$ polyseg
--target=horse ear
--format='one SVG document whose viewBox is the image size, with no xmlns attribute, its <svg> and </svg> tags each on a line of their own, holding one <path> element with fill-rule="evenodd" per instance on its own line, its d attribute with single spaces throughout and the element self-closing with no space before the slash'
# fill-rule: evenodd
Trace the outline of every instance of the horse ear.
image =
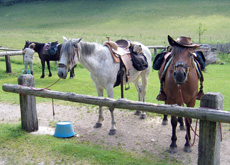
<svg viewBox="0 0 230 165">
<path fill-rule="evenodd" d="M 73 45 L 75 45 L 79 43 L 82 39 L 84 37 L 81 37 L 81 38 L 73 40 Z"/>
<path fill-rule="evenodd" d="M 82 39 L 83 37 L 82 37 L 78 39 L 78 44 Z"/>
<path fill-rule="evenodd" d="M 66 42 L 68 40 L 64 35 L 63 37 L 63 41 Z"/>
<path fill-rule="evenodd" d="M 172 37 L 168 35 L 168 41 L 171 46 L 175 46 L 175 42 Z"/>
</svg>

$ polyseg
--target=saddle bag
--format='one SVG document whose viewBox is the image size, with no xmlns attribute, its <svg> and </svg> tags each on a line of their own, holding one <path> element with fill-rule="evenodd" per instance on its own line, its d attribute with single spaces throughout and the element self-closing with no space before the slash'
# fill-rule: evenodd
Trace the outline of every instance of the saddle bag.
<svg viewBox="0 0 230 165">
<path fill-rule="evenodd" d="M 51 56 L 56 54 L 58 47 L 57 49 L 58 42 L 52 42 L 50 48 L 48 50 L 48 54 L 51 55 Z"/>
<path fill-rule="evenodd" d="M 201 51 L 197 51 L 196 53 L 195 51 L 197 61 L 199 62 L 201 69 L 201 71 L 204 71 L 206 65 L 205 62 L 206 60 L 202 52 Z"/>
<path fill-rule="evenodd" d="M 146 69 L 147 67 L 148 69 L 148 64 L 147 59 L 144 54 L 140 53 L 138 54 L 134 52 L 133 53 L 133 49 L 134 48 L 130 47 L 130 53 L 133 66 L 136 70 L 141 71 Z"/>
<path fill-rule="evenodd" d="M 155 58 L 154 59 L 152 68 L 155 70 L 159 70 L 160 69 L 162 64 L 164 61 L 164 55 L 168 52 L 166 51 L 162 51 L 161 53 L 157 54 Z"/>
</svg>

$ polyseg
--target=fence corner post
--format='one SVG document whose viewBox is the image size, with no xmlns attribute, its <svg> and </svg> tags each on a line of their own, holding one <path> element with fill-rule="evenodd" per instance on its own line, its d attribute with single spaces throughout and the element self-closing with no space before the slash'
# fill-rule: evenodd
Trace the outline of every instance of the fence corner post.
<svg viewBox="0 0 230 165">
<path fill-rule="evenodd" d="M 199 140 L 198 151 L 198 165 L 219 165 L 220 163 L 220 148 L 221 138 L 220 127 L 220 123 L 203 120 L 200 120 Z M 223 94 L 210 92 L 210 93 L 205 94 L 202 98 L 200 103 L 200 107 L 205 107 L 214 109 L 218 110 L 219 109 L 223 110 L 223 103 L 224 99 L 223 98 Z"/>
<path fill-rule="evenodd" d="M 22 129 L 26 130 L 28 132 L 38 131 L 38 122 L 36 106 L 36 97 L 34 96 L 28 95 L 24 95 L 19 93 L 20 98 L 20 102 L 21 118 Z M 34 77 L 30 74 L 23 74 L 18 77 L 18 83 L 19 85 L 35 87 Z"/>
<path fill-rule="evenodd" d="M 12 73 L 11 66 L 10 57 L 11 56 L 7 55 L 5 56 L 6 70 L 7 73 Z"/>
</svg>

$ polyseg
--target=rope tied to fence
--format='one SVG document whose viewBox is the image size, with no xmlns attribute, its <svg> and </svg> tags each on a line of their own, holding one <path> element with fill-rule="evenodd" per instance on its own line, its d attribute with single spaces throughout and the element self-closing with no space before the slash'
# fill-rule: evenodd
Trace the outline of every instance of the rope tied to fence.
<svg viewBox="0 0 230 165">
<path fill-rule="evenodd" d="M 34 90 L 34 91 L 38 91 L 51 90 L 49 88 L 57 83 L 61 78 L 59 78 L 59 79 L 55 81 L 55 82 L 48 86 L 44 88 L 39 89 L 33 88 L 35 87 L 29 86 L 29 89 L 30 88 Z M 55 118 L 54 102 L 54 101 L 53 97 L 52 99 L 52 103 L 53 117 Z M 21 85 L 17 88 L 19 88 L 19 94 L 24 95 L 21 90 L 21 87 L 28 87 L 28 86 L 24 85 Z"/>
</svg>

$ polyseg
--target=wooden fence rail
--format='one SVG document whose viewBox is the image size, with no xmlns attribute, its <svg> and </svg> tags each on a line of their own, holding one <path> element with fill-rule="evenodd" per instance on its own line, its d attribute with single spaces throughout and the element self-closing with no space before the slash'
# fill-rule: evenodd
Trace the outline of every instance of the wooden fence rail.
<svg viewBox="0 0 230 165">
<path fill-rule="evenodd" d="M 38 130 L 38 121 L 36 107 L 36 96 L 40 97 L 57 99 L 75 102 L 79 102 L 89 104 L 105 106 L 117 108 L 135 110 L 139 110 L 156 113 L 185 117 L 200 119 L 198 155 L 198 165 L 220 165 L 220 129 L 219 122 L 230 123 L 230 113 L 223 111 L 223 96 L 219 93 L 209 93 L 203 96 L 201 100 L 201 106 L 206 108 L 188 108 L 182 107 L 175 105 L 161 105 L 150 103 L 146 103 L 121 99 L 116 100 L 108 98 L 99 97 L 82 95 L 71 93 L 62 92 L 47 90 L 39 88 L 34 88 L 35 85 L 33 76 L 29 74 L 24 74 L 18 77 L 18 85 L 4 84 L 2 87 L 3 90 L 7 92 L 19 93 L 20 99 L 21 118 L 22 128 L 29 132 Z"/>
<path fill-rule="evenodd" d="M 132 101 L 125 99 L 119 99 L 115 100 L 110 98 L 82 95 L 80 94 L 70 93 L 48 90 L 40 88 L 33 88 L 19 85 L 5 84 L 1 87 L 5 92 L 19 93 L 23 95 L 28 95 L 41 97 L 46 98 L 50 98 L 62 100 L 82 103 L 96 105 L 111 107 L 116 108 L 135 110 L 139 110 L 149 112 L 162 114 L 178 116 L 185 117 L 189 117 L 197 119 L 206 120 L 216 122 L 230 123 L 230 113 L 222 110 L 216 110 L 208 108 L 195 108 L 183 107 L 176 105 L 170 105 L 147 103 L 140 102 L 136 101 Z"/>
</svg>

